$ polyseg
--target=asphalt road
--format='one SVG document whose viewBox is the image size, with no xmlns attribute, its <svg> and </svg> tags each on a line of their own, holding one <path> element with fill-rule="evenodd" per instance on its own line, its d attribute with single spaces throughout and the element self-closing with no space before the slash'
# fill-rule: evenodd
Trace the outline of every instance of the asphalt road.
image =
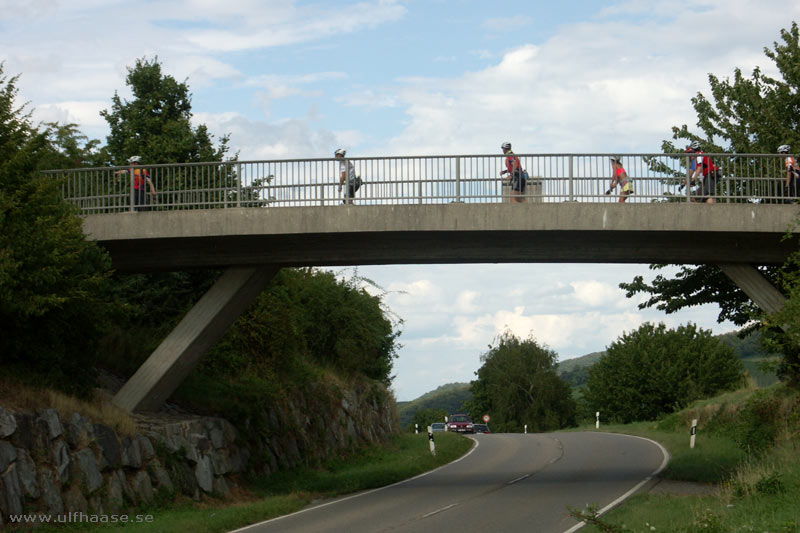
<svg viewBox="0 0 800 533">
<path fill-rule="evenodd" d="M 578 530 L 577 521 L 568 515 L 568 507 L 583 508 L 590 503 L 602 508 L 613 505 L 645 486 L 652 476 L 666 466 L 668 456 L 664 449 L 652 441 L 623 435 L 588 432 L 541 434 L 505 434 L 475 435 L 476 446 L 463 458 L 431 472 L 397 484 L 328 501 L 289 515 L 237 530 L 249 533 L 274 532 L 437 532 L 526 531 L 540 533 L 562 533 Z"/>
</svg>

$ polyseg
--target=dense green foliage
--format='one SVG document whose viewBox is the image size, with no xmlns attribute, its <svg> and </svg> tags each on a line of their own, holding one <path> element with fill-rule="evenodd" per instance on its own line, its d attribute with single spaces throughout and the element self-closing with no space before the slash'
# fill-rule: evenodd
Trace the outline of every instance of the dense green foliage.
<svg viewBox="0 0 800 533">
<path fill-rule="evenodd" d="M 396 356 L 396 339 L 399 334 L 384 313 L 380 296 L 373 296 L 359 286 L 359 277 L 339 281 L 332 272 L 310 269 L 283 269 L 246 313 L 236 321 L 224 338 L 203 360 L 202 370 L 213 375 L 231 377 L 251 374 L 267 377 L 282 373 L 291 373 L 299 362 L 310 362 L 348 374 L 360 374 L 389 386 L 393 361 Z"/>
<path fill-rule="evenodd" d="M 532 338 L 523 341 L 508 332 L 498 338 L 497 344 L 480 357 L 484 364 L 476 373 L 478 379 L 472 382 L 473 400 L 468 403 L 469 413 L 477 420 L 485 414 L 490 414 L 493 432 L 520 432 L 526 424 L 531 431 L 546 431 L 560 429 L 575 424 L 576 407 L 568 385 L 556 375 L 557 359 L 556 353 L 541 346 Z"/>
<path fill-rule="evenodd" d="M 107 152 L 113 163 L 123 165 L 132 154 L 142 156 L 144 163 L 175 163 L 221 161 L 228 150 L 228 136 L 223 137 L 217 147 L 213 146 L 212 137 L 204 124 L 193 128 L 191 124 L 191 96 L 186 82 L 179 83 L 171 76 L 163 73 L 157 57 L 152 60 L 137 59 L 135 67 L 128 69 L 127 83 L 133 94 L 132 101 L 123 101 L 116 92 L 113 97 L 111 109 L 100 112 L 108 123 L 111 132 L 107 138 Z"/>
<path fill-rule="evenodd" d="M 40 131 L 30 125 L 28 115 L 15 103 L 17 78 L 5 78 L 0 63 L 0 351 L 4 371 L 27 381 L 86 395 L 93 384 L 92 364 L 96 358 L 95 343 L 106 323 L 107 308 L 99 294 L 107 282 L 110 259 L 100 248 L 85 240 L 76 211 L 61 199 L 59 181 L 39 176 L 38 169 L 61 156 L 57 146 L 50 143 L 50 131 Z"/>
<path fill-rule="evenodd" d="M 472 395 L 469 383 L 450 383 L 441 386 L 434 390 L 427 393 L 412 401 L 406 402 L 398 402 L 398 416 L 401 427 L 409 427 L 409 424 L 413 424 L 416 413 L 422 410 L 431 409 L 444 411 L 444 414 L 450 414 L 464 412 L 464 405 L 466 401 L 472 398 Z"/>
<path fill-rule="evenodd" d="M 434 422 L 444 422 L 446 416 L 449 416 L 453 412 L 440 408 L 424 408 L 415 412 L 411 421 L 408 425 L 407 429 L 414 430 L 416 424 L 420 432 L 425 432 L 427 427 Z"/>
<path fill-rule="evenodd" d="M 625 423 L 640 420 L 652 420 L 681 408 L 694 401 L 740 385 L 742 380 L 742 365 L 731 348 L 712 336 L 710 331 L 701 329 L 691 324 L 669 331 L 663 323 L 657 326 L 646 322 L 636 331 L 624 335 L 609 346 L 604 357 L 591 368 L 584 397 L 590 411 L 600 411 L 604 419 Z"/>
</svg>

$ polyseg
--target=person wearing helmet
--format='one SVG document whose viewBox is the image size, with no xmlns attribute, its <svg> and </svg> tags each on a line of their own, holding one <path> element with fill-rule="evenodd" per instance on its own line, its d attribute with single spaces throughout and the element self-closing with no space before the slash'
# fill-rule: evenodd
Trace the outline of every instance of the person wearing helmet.
<svg viewBox="0 0 800 533">
<path fill-rule="evenodd" d="M 511 145 L 508 141 L 500 145 L 505 157 L 505 162 L 507 169 L 502 171 L 500 175 L 509 174 L 509 183 L 511 186 L 511 203 L 524 203 L 525 199 L 523 196 L 526 184 L 524 177 L 524 172 L 521 166 L 519 157 L 515 155 L 511 149 Z"/>
<path fill-rule="evenodd" d="M 794 157 L 790 155 L 791 147 L 785 144 L 778 147 L 778 153 L 785 155 L 784 163 L 786 171 L 785 190 L 787 198 L 794 199 L 794 203 L 797 203 L 798 193 L 798 179 L 800 179 L 800 167 Z"/>
<path fill-rule="evenodd" d="M 148 211 L 149 209 L 146 189 L 149 188 L 154 205 L 156 200 L 156 191 L 148 171 L 139 167 L 142 158 L 137 155 L 129 157 L 127 161 L 131 165 L 130 169 L 119 170 L 115 172 L 115 176 L 131 173 L 133 178 L 134 198 L 134 211 Z"/>
<path fill-rule="evenodd" d="M 360 178 L 355 175 L 355 169 L 352 161 L 345 161 L 346 150 L 340 148 L 336 150 L 334 154 L 336 159 L 340 159 L 340 176 L 338 190 L 340 194 L 343 190 L 343 186 L 347 181 L 347 187 L 345 192 L 345 196 L 342 203 L 345 204 L 353 204 L 355 193 L 361 185 Z"/>
<path fill-rule="evenodd" d="M 622 164 L 620 157 L 616 156 L 610 157 L 612 168 L 612 175 L 609 189 L 604 194 L 609 195 L 616 186 L 619 185 L 620 189 L 619 203 L 624 203 L 627 199 L 628 196 L 634 193 L 633 184 Z"/>
<path fill-rule="evenodd" d="M 699 201 L 706 203 L 715 203 L 714 195 L 716 191 L 716 186 L 720 175 L 720 171 L 711 157 L 707 156 L 702 150 L 702 146 L 700 141 L 693 141 L 690 146 L 686 148 L 686 153 L 694 153 L 698 155 L 691 158 L 691 165 L 686 180 L 679 189 L 688 184 L 694 185 L 699 182 L 701 184 L 694 191 L 695 196 L 690 199 L 694 202 Z"/>
</svg>

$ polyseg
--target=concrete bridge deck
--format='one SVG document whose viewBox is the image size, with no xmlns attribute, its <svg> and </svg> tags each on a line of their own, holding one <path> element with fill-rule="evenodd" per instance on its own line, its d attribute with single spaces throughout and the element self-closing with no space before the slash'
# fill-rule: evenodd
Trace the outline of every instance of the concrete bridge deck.
<svg viewBox="0 0 800 533">
<path fill-rule="evenodd" d="M 470 204 L 264 208 L 240 208 L 85 215 L 84 232 L 109 250 L 119 271 L 143 271 L 267 264 L 291 266 L 381 264 L 546 262 L 647 263 L 708 263 L 735 262 L 765 265 L 782 263 L 797 244 L 783 238 L 798 215 L 797 205 L 658 203 L 649 204 L 531 203 L 527 204 Z"/>
</svg>

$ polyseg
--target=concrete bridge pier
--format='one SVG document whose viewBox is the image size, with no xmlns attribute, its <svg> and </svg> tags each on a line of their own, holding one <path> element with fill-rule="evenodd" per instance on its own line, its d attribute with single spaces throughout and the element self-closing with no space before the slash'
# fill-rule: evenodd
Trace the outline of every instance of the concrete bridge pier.
<svg viewBox="0 0 800 533">
<path fill-rule="evenodd" d="M 114 404 L 129 411 L 153 411 L 158 410 L 196 365 L 204 353 L 222 337 L 228 328 L 248 307 L 280 269 L 276 264 L 246 267 L 230 266 L 126 383 L 113 399 Z"/>
<path fill-rule="evenodd" d="M 744 263 L 718 263 L 718 267 L 764 311 L 771 314 L 780 310 L 785 303 L 786 299 L 758 270 L 757 268 L 750 264 Z"/>
</svg>

